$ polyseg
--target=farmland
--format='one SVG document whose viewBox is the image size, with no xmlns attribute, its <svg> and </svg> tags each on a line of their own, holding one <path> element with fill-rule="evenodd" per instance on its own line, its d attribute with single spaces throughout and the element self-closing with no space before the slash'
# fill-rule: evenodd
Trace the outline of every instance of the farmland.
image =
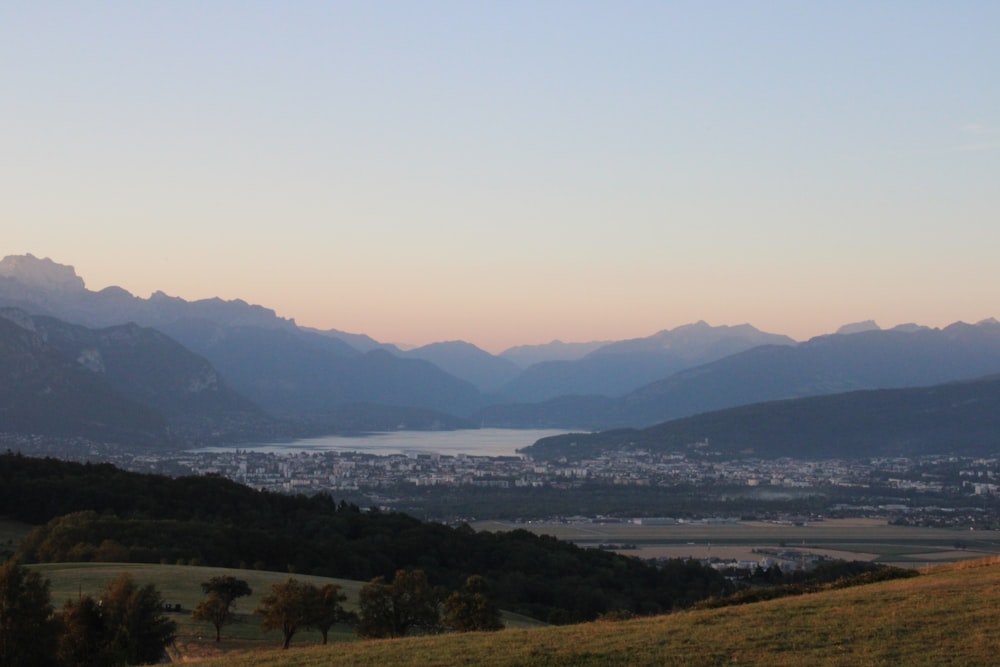
<svg viewBox="0 0 1000 667">
<path fill-rule="evenodd" d="M 583 520 L 515 523 L 494 521 L 477 522 L 474 526 L 477 530 L 509 530 L 518 528 L 587 546 L 628 544 L 634 547 L 621 552 L 645 558 L 750 558 L 757 548 L 786 547 L 809 553 L 824 553 L 832 557 L 848 560 L 868 560 L 890 564 L 912 566 L 971 559 L 1000 554 L 1000 531 L 976 531 L 892 525 L 881 519 L 830 519 L 799 524 L 756 521 L 692 522 L 657 525 Z"/>
</svg>

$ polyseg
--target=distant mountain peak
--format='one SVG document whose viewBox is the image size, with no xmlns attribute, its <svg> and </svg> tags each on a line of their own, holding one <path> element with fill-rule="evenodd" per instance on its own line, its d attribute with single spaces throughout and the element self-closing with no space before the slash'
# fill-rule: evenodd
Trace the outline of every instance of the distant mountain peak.
<svg viewBox="0 0 1000 667">
<path fill-rule="evenodd" d="M 713 326 L 702 320 L 696 322 L 677 326 L 673 329 L 665 329 L 647 337 L 614 342 L 595 350 L 589 356 L 593 355 L 630 353 L 640 348 L 648 350 L 679 350 L 681 354 L 699 354 L 706 349 L 722 344 L 727 341 L 747 340 L 759 344 L 794 344 L 793 340 L 787 337 L 765 333 L 749 324 Z"/>
<path fill-rule="evenodd" d="M 98 295 L 105 298 L 127 298 L 125 299 L 133 298 L 132 294 L 120 286 L 108 286 L 98 292 Z"/>
<path fill-rule="evenodd" d="M 930 327 L 913 323 L 904 323 L 895 326 L 890 330 L 893 331 L 911 333 L 930 330 Z"/>
<path fill-rule="evenodd" d="M 150 295 L 149 300 L 152 301 L 170 302 L 181 303 L 185 300 L 179 297 L 171 296 L 167 294 L 161 290 L 156 290 Z"/>
<path fill-rule="evenodd" d="M 869 331 L 878 331 L 882 328 L 873 320 L 866 320 L 859 322 L 847 324 L 840 327 L 836 332 L 837 335 L 846 335 L 866 332 Z"/>
<path fill-rule="evenodd" d="M 0 277 L 6 277 L 11 278 L 27 286 L 48 291 L 73 292 L 83 291 L 86 287 L 83 279 L 76 274 L 74 267 L 66 265 L 59 264 L 48 258 L 40 259 L 29 253 L 25 255 L 12 255 L 4 257 L 0 262 Z"/>
</svg>

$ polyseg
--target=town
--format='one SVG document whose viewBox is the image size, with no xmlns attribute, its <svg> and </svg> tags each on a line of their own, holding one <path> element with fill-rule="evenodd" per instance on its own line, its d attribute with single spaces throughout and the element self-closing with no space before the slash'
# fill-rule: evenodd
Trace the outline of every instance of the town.
<svg viewBox="0 0 1000 667">
<path fill-rule="evenodd" d="M 431 453 L 381 454 L 347 451 L 258 451 L 252 448 L 217 448 L 159 452 L 132 452 L 90 441 L 8 438 L 0 442 L 0 447 L 14 452 L 92 462 L 108 462 L 124 469 L 170 475 L 217 475 L 263 491 L 306 494 L 327 493 L 365 507 L 409 511 L 406 496 L 429 498 L 445 493 L 459 493 L 468 498 L 492 494 L 491 498 L 510 497 L 529 490 L 555 497 L 600 488 L 642 499 L 642 493 L 697 492 L 701 496 L 739 493 L 747 511 L 764 512 L 776 501 L 784 514 L 789 506 L 801 505 L 800 515 L 816 511 L 817 504 L 803 502 L 809 498 L 822 497 L 821 512 L 843 516 L 881 516 L 900 523 L 957 527 L 991 527 L 1000 520 L 1000 458 L 977 458 L 941 455 L 912 458 L 829 459 L 821 460 L 740 458 L 727 460 L 701 446 L 682 452 L 618 451 L 591 459 L 536 461 L 527 456 L 487 456 Z M 535 518 L 555 518 L 564 512 L 549 504 L 524 513 Z M 689 516 L 711 516 L 715 510 L 698 511 L 692 506 Z"/>
<path fill-rule="evenodd" d="M 745 459 L 722 461 L 676 453 L 660 455 L 642 451 L 619 453 L 578 461 L 537 462 L 527 457 L 511 456 L 438 455 L 425 453 L 382 455 L 354 452 L 301 452 L 282 454 L 237 448 L 231 451 L 192 450 L 166 459 L 160 456 L 134 457 L 128 467 L 139 468 L 142 464 L 161 465 L 167 461 L 194 474 L 217 474 L 261 490 L 305 493 L 374 490 L 406 484 L 416 486 L 459 486 L 509 488 L 534 487 L 570 488 L 588 482 L 638 487 L 717 484 L 803 489 L 823 487 L 869 488 L 874 484 L 896 489 L 975 496 L 996 494 L 1000 480 L 1000 459 L 975 459 L 949 456 L 856 460 Z"/>
</svg>

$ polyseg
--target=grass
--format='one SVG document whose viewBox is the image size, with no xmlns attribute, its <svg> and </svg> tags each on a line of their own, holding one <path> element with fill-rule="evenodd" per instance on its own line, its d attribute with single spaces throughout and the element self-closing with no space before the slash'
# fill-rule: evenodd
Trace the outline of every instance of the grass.
<svg viewBox="0 0 1000 667">
<path fill-rule="evenodd" d="M 346 609 L 357 611 L 358 592 L 365 582 L 263 571 L 169 565 L 118 563 L 55 563 L 29 566 L 49 579 L 52 604 L 59 610 L 66 601 L 87 594 L 96 596 L 119 574 L 127 572 L 141 585 L 151 583 L 159 590 L 166 604 L 181 604 L 182 612 L 168 614 L 178 625 L 177 638 L 169 653 L 176 660 L 188 660 L 263 649 L 282 645 L 282 637 L 279 631 L 260 633 L 260 618 L 252 614 L 262 596 L 271 591 L 271 585 L 283 582 L 290 576 L 319 585 L 335 583 L 347 594 Z M 200 585 L 211 577 L 230 575 L 247 581 L 253 592 L 251 596 L 238 599 L 235 606 L 236 622 L 222 627 L 222 642 L 214 642 L 214 628 L 210 623 L 194 621 L 190 613 L 204 597 Z M 502 618 L 508 628 L 540 627 L 544 624 L 524 616 L 504 612 Z M 338 625 L 331 629 L 329 640 L 338 643 L 358 641 L 352 627 Z M 303 630 L 293 637 L 293 647 L 321 645 L 320 632 Z"/>
<path fill-rule="evenodd" d="M 926 667 L 995 664 L 1000 647 L 1000 559 L 930 567 L 919 577 L 722 609 L 690 611 L 660 617 L 523 630 L 358 642 L 283 651 L 259 651 L 203 663 L 205 667 L 276 667 L 336 665 L 355 666 L 395 665 L 406 666 L 482 665 L 500 667 L 519 665 L 603 665 L 706 667 L 720 665 L 767 665 L 791 667 L 872 666 L 904 665 Z"/>
<path fill-rule="evenodd" d="M 77 597 L 81 592 L 94 594 L 102 590 L 107 583 L 123 572 L 129 572 L 139 584 L 153 583 L 160 592 L 166 603 L 180 603 L 188 613 L 203 599 L 200 583 L 212 577 L 230 575 L 247 581 L 253 591 L 251 596 L 238 599 L 236 603 L 237 611 L 252 612 L 262 596 L 270 592 L 271 585 L 283 582 L 291 575 L 300 580 L 318 584 L 333 583 L 340 585 L 350 600 L 355 600 L 363 582 L 265 571 L 171 565 L 124 563 L 51 563 L 30 566 L 50 579 L 53 602 L 59 604 L 65 599 Z"/>
<path fill-rule="evenodd" d="M 98 595 L 110 581 L 123 572 L 128 572 L 140 586 L 151 582 L 160 592 L 165 604 L 181 604 L 182 612 L 168 614 L 178 625 L 177 639 L 170 651 L 173 658 L 186 660 L 281 645 L 281 632 L 260 633 L 260 618 L 252 614 L 262 596 L 270 592 L 272 584 L 281 583 L 290 576 L 317 584 L 334 583 L 340 586 L 348 596 L 347 607 L 352 610 L 363 582 L 263 571 L 170 565 L 119 563 L 55 563 L 30 566 L 50 580 L 50 591 L 54 606 L 59 610 L 68 599 L 75 599 L 84 594 Z M 212 577 L 230 575 L 247 581 L 254 594 L 238 599 L 235 605 L 236 616 L 234 622 L 222 627 L 222 642 L 214 642 L 215 629 L 210 623 L 195 621 L 190 614 L 203 598 L 200 583 Z M 330 641 L 353 641 L 355 636 L 353 628 L 337 625 L 330 633 Z M 321 634 L 313 631 L 303 631 L 294 638 L 296 645 L 315 645 L 321 643 Z"/>
<path fill-rule="evenodd" d="M 539 628 L 536 620 L 504 614 L 508 630 L 498 633 L 425 637 L 380 641 L 358 641 L 350 627 L 337 627 L 331 633 L 332 646 L 319 646 L 320 634 L 311 631 L 296 634 L 290 651 L 275 651 L 282 641 L 279 632 L 260 634 L 259 619 L 250 613 L 270 587 L 291 575 L 282 573 L 185 566 L 128 564 L 51 564 L 31 566 L 50 578 L 54 606 L 83 593 L 96 594 L 121 571 L 129 571 L 139 584 L 154 583 L 168 604 L 180 603 L 185 611 L 173 616 L 180 628 L 171 654 L 176 661 L 203 660 L 205 667 L 320 665 L 686 665 L 696 667 L 727 664 L 798 665 L 993 665 L 1000 648 L 1000 563 L 1000 559 L 933 566 L 919 578 L 716 610 L 703 610 L 617 623 L 600 622 L 576 626 Z M 1000 541 L 996 533 L 905 528 L 870 522 L 824 522 L 805 527 L 762 525 L 739 527 L 647 527 L 646 539 L 662 543 L 710 540 L 712 544 L 777 544 L 780 538 L 790 547 L 839 545 L 846 550 L 864 551 L 886 561 L 926 565 L 938 553 L 942 560 L 968 558 L 977 550 L 997 552 Z M 238 602 L 238 623 L 223 627 L 223 641 L 216 645 L 211 624 L 194 622 L 189 612 L 202 598 L 200 582 L 224 573 L 248 580 L 255 594 Z M 606 531 L 599 539 L 622 542 L 638 536 L 630 528 L 584 526 L 589 538 Z M 342 585 L 348 595 L 348 608 L 355 608 L 361 582 L 297 576 L 301 580 Z M 16 542 L 30 527 L 0 520 L 0 536 Z M 954 551 L 956 541 L 966 542 L 969 551 Z M 563 537 L 573 540 L 572 525 Z"/>
</svg>

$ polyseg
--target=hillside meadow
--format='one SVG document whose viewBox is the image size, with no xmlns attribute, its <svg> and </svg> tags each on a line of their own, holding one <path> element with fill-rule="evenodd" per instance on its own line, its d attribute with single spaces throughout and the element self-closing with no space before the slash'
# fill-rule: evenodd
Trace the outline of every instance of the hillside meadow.
<svg viewBox="0 0 1000 667">
<path fill-rule="evenodd" d="M 168 651 L 174 660 L 183 662 L 214 656 L 258 650 L 282 645 L 281 631 L 260 632 L 260 617 L 253 614 L 261 598 L 271 590 L 271 586 L 283 582 L 290 577 L 321 586 L 330 582 L 339 586 L 348 597 L 344 605 L 347 610 L 357 611 L 358 592 L 365 582 L 275 572 L 191 566 L 124 563 L 53 563 L 30 565 L 32 569 L 49 579 L 51 599 L 55 609 L 61 609 L 66 600 L 88 594 L 96 596 L 114 579 L 122 573 L 129 573 L 139 585 L 154 584 L 167 605 L 181 604 L 181 611 L 166 614 L 178 624 L 177 638 Z M 236 620 L 222 628 L 222 642 L 214 642 L 214 629 L 209 622 L 194 621 L 192 611 L 204 597 L 200 583 L 216 576 L 231 576 L 248 581 L 252 595 L 237 599 L 235 606 Z M 520 615 L 503 612 L 503 622 L 507 628 L 539 627 L 545 624 Z M 318 631 L 302 630 L 293 639 L 293 648 L 321 644 L 321 636 Z M 357 642 L 353 627 L 337 625 L 330 631 L 329 640 L 333 642 Z"/>
<path fill-rule="evenodd" d="M 381 666 L 387 665 L 418 666 L 484 665 L 498 667 L 521 665 L 563 666 L 661 666 L 702 667 L 739 664 L 798 667 L 907 665 L 914 667 L 932 667 L 995 664 L 1000 648 L 1000 558 L 933 567 L 912 578 L 719 609 L 704 609 L 620 622 L 604 621 L 568 626 L 345 643 L 280 651 L 255 651 L 203 662 L 204 667 Z"/>
</svg>

